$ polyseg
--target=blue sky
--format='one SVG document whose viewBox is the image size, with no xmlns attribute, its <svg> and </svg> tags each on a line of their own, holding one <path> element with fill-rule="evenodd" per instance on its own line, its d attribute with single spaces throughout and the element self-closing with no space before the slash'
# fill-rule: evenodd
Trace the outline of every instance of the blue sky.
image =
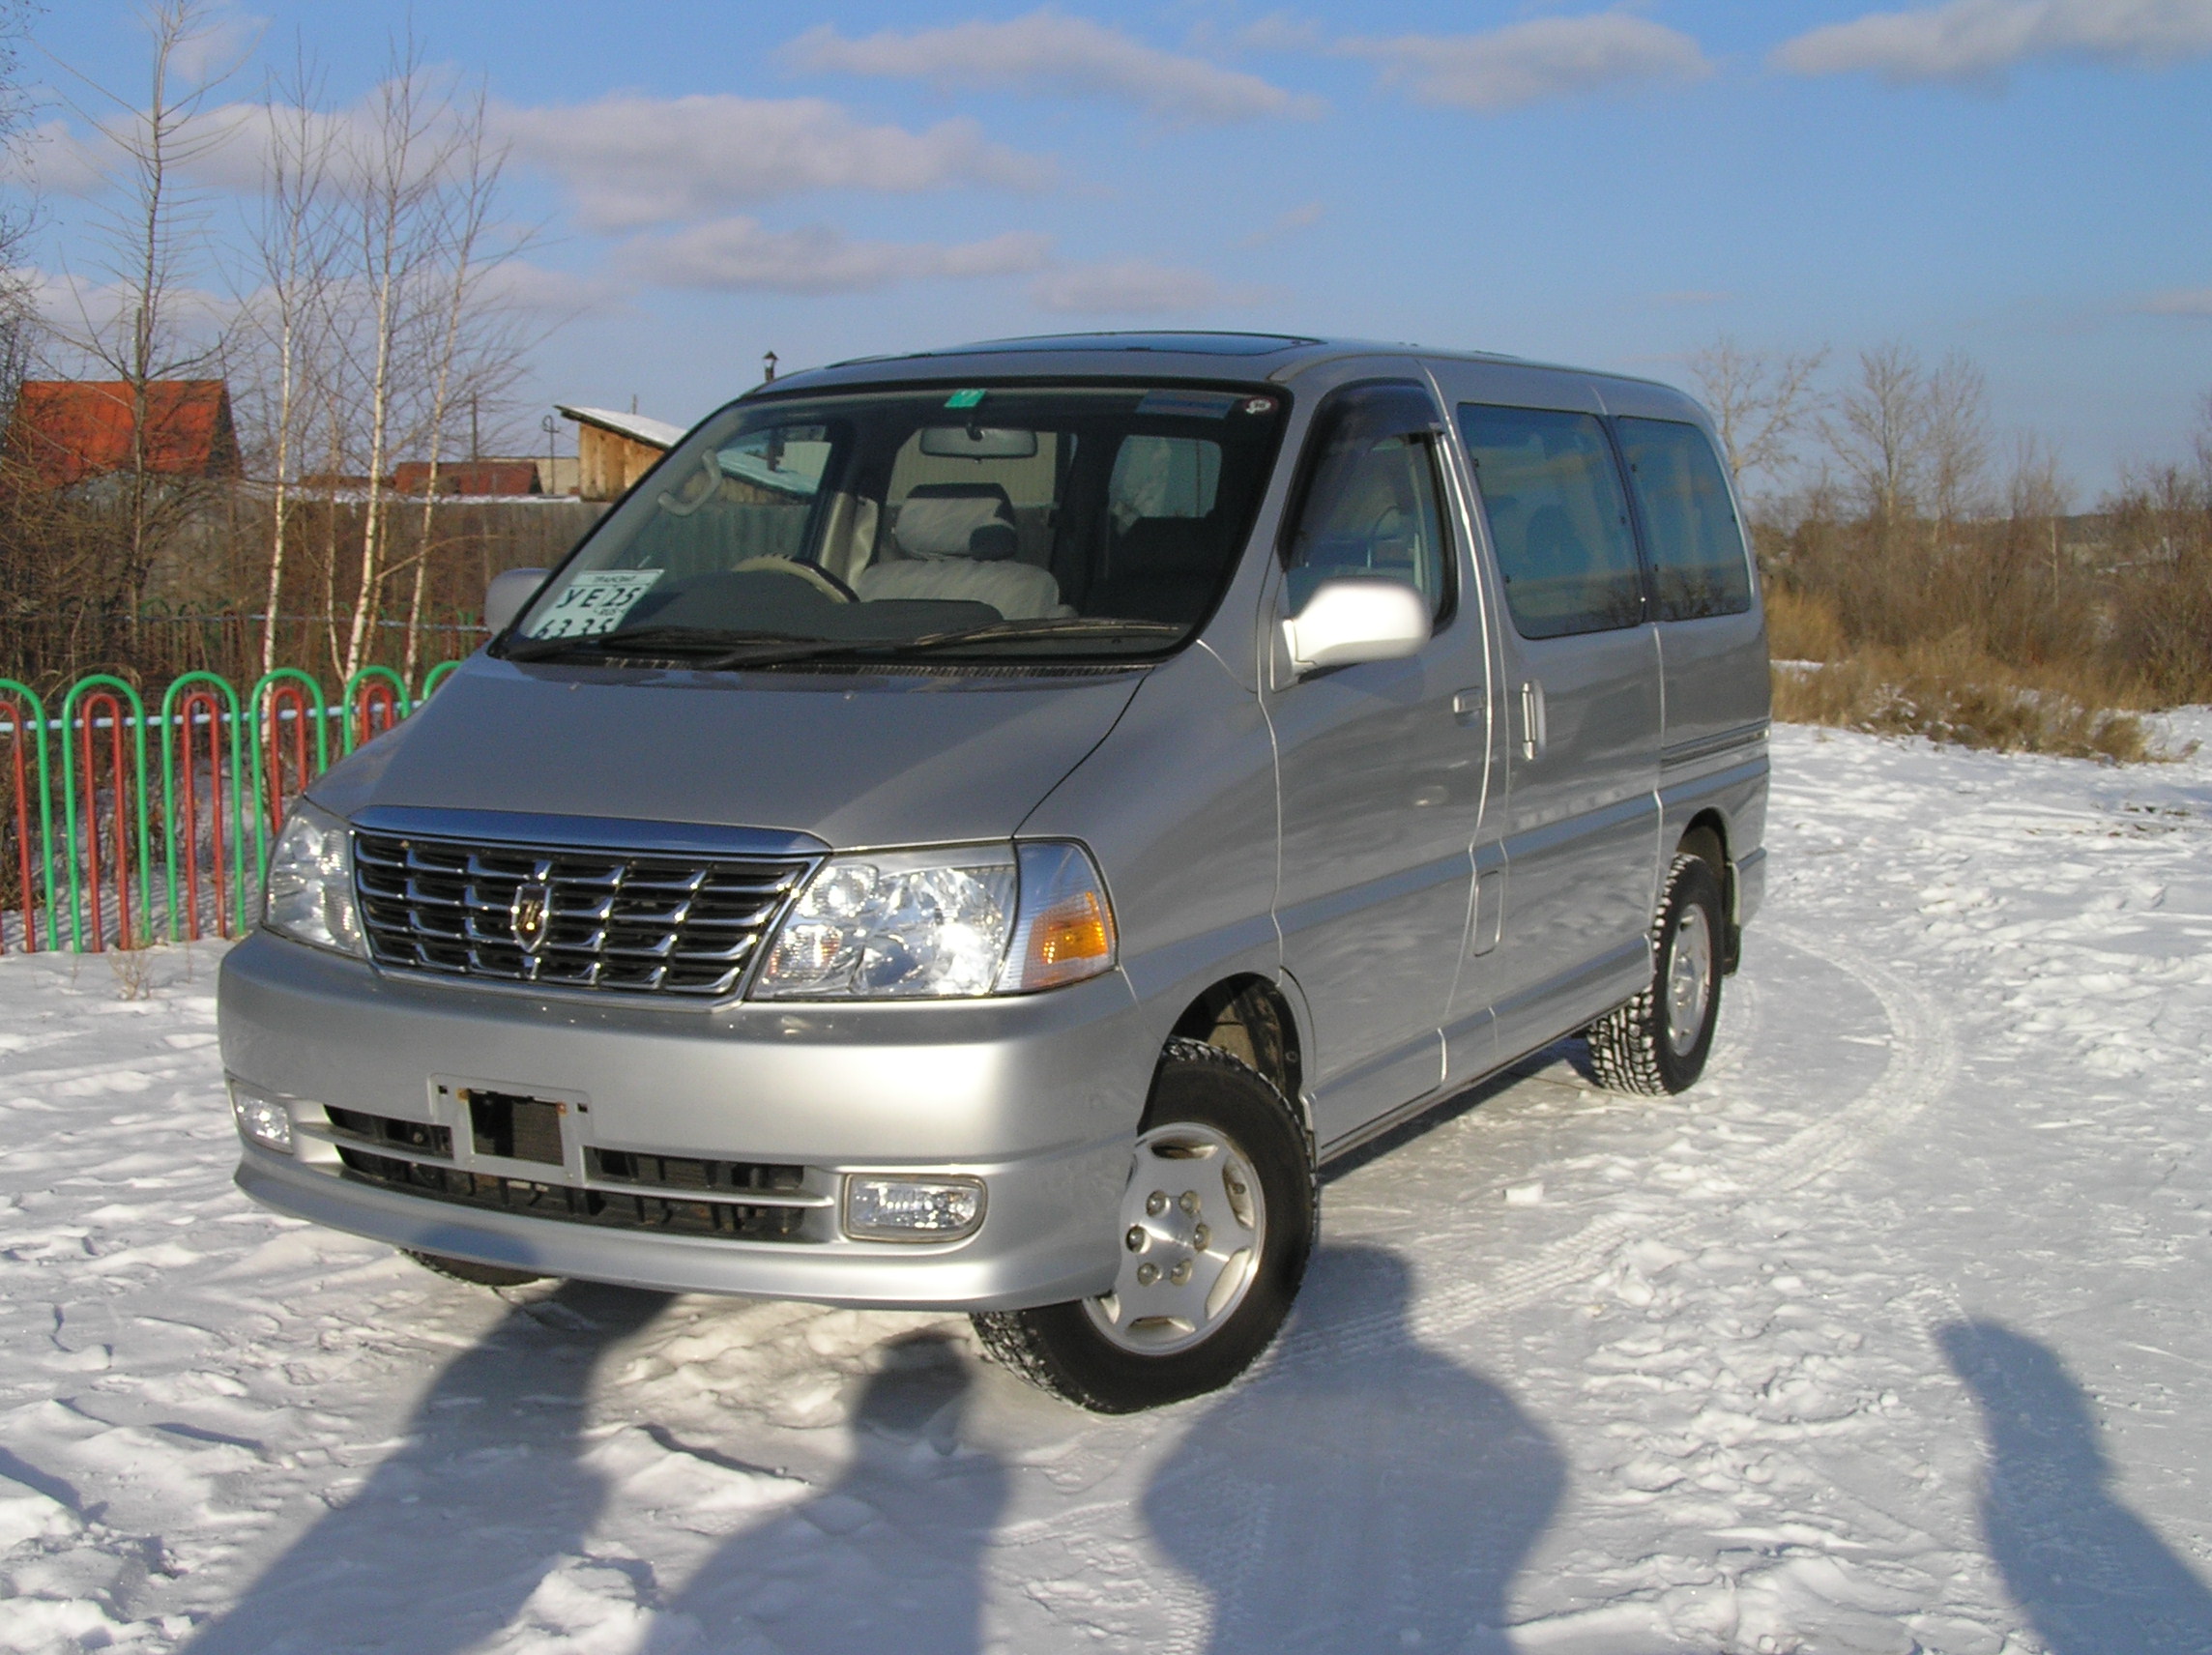
<svg viewBox="0 0 2212 1655">
<path fill-rule="evenodd" d="M 532 396 L 626 406 L 685 422 L 754 381 L 764 349 L 789 366 L 975 336 L 1104 326 L 1246 327 L 1478 347 L 1681 378 L 1681 358 L 1722 333 L 1763 350 L 1832 348 L 1831 382 L 1860 347 L 1897 339 L 1934 360 L 1956 349 L 1986 369 L 1999 437 L 2032 428 L 2052 441 L 2084 497 L 2109 484 L 2118 463 L 2183 453 L 2212 361 L 2212 0 L 1960 0 L 1877 10 L 1856 0 L 1658 0 L 1602 10 L 1582 4 L 1230 5 L 1198 0 L 1150 7 L 597 5 L 475 1 L 414 15 L 431 58 L 485 78 L 511 159 L 515 214 L 542 225 L 530 290 L 566 320 L 535 353 Z M 263 3 L 226 15 L 232 40 L 273 59 L 302 37 L 342 102 L 373 85 L 403 5 Z M 127 4 L 70 0 L 37 19 L 27 72 L 61 88 L 54 62 L 126 89 L 144 75 Z M 41 264 L 68 269 L 92 200 L 77 150 L 54 141 L 32 147 L 45 203 Z M 49 138 L 75 126 L 65 107 L 46 106 Z M 253 66 L 230 84 L 240 99 L 259 95 Z M 234 218 L 217 194 L 218 241 Z"/>
</svg>

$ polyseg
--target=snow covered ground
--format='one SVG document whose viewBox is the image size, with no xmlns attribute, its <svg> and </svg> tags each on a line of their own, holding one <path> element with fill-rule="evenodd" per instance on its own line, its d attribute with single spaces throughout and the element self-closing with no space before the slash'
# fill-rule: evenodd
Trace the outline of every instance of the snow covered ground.
<svg viewBox="0 0 2212 1655">
<path fill-rule="evenodd" d="M 268 1215 L 239 1198 L 212 1032 L 214 948 L 157 952 L 145 999 L 102 958 L 0 961 L 0 1648 L 232 1651 L 1945 1651 L 1958 1655 L 2212 1650 L 2212 756 L 2125 770 L 1790 729 L 1777 733 L 1772 894 L 1727 998 L 1723 1047 L 1700 1089 L 1656 1102 L 1594 1092 L 1563 1052 L 1335 1173 L 1324 1194 L 1324 1238 L 1297 1317 L 1263 1371 L 1229 1393 L 1150 1416 L 1105 1422 L 1062 1408 L 978 1361 L 962 1321 L 558 1287 L 499 1295 L 435 1278 L 381 1248 Z M 2211 711 L 2178 717 L 2180 735 L 2212 737 Z"/>
</svg>

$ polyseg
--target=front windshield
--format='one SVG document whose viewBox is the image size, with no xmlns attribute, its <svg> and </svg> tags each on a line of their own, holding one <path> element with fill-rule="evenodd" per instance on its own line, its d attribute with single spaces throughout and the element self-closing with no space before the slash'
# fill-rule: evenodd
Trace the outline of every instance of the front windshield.
<svg viewBox="0 0 2212 1655">
<path fill-rule="evenodd" d="M 1213 608 L 1250 528 L 1281 430 L 1286 398 L 1269 388 L 936 387 L 737 403 L 700 427 L 597 528 L 520 621 L 503 647 L 514 656 L 699 655 L 720 663 L 921 653 L 1107 658 L 1158 653 L 1180 645 Z"/>
</svg>

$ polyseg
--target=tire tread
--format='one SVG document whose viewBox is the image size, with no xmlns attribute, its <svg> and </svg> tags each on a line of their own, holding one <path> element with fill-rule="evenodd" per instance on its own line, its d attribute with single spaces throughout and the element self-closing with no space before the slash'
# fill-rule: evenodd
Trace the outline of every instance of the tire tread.
<svg viewBox="0 0 2212 1655">
<path fill-rule="evenodd" d="M 1679 887 L 1694 870 L 1705 867 L 1699 857 L 1687 855 L 1676 855 L 1648 933 L 1652 947 L 1653 971 L 1651 981 L 1633 999 L 1586 1027 L 1584 1031 L 1592 1075 L 1608 1090 L 1634 1095 L 1666 1095 L 1677 1089 L 1669 1081 L 1661 1060 L 1659 1043 L 1663 1035 L 1658 1000 L 1660 989 L 1658 974 L 1666 928 L 1674 910 Z"/>
</svg>

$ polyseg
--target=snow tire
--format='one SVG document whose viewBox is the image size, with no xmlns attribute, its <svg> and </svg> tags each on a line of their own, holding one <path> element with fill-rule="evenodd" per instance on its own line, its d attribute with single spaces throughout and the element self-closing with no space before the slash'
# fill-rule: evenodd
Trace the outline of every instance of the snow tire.
<svg viewBox="0 0 2212 1655">
<path fill-rule="evenodd" d="M 1646 1095 L 1677 1094 L 1697 1083 L 1708 1058 L 1717 1018 L 1723 973 L 1724 930 L 1720 886 L 1707 863 L 1693 856 L 1676 856 L 1651 929 L 1652 979 L 1644 992 L 1584 1030 L 1591 1070 L 1601 1086 L 1618 1092 Z M 1703 976 L 1694 1029 L 1676 1029 L 1683 1002 L 1668 990 L 1676 981 L 1678 966 L 1683 976 Z M 1693 957 L 1702 936 L 1702 961 Z"/>
<path fill-rule="evenodd" d="M 477 1286 L 498 1289 L 524 1286 L 545 1279 L 541 1274 L 413 1250 L 403 1250 L 409 1258 L 433 1272 L 451 1279 Z"/>
<path fill-rule="evenodd" d="M 986 1355 L 1035 1386 L 1093 1412 L 1130 1413 L 1205 1394 L 1228 1384 L 1254 1362 L 1275 1337 L 1296 1294 L 1319 1227 L 1319 1187 L 1309 1140 L 1289 1101 L 1266 1077 L 1232 1054 L 1200 1041 L 1179 1038 L 1167 1042 L 1154 1076 L 1139 1135 L 1182 1124 L 1232 1145 L 1251 1168 L 1263 1197 L 1265 1212 L 1250 1282 L 1239 1300 L 1198 1342 L 1157 1355 L 1131 1350 L 1108 1337 L 1085 1301 L 973 1314 L 973 1321 Z"/>
</svg>

